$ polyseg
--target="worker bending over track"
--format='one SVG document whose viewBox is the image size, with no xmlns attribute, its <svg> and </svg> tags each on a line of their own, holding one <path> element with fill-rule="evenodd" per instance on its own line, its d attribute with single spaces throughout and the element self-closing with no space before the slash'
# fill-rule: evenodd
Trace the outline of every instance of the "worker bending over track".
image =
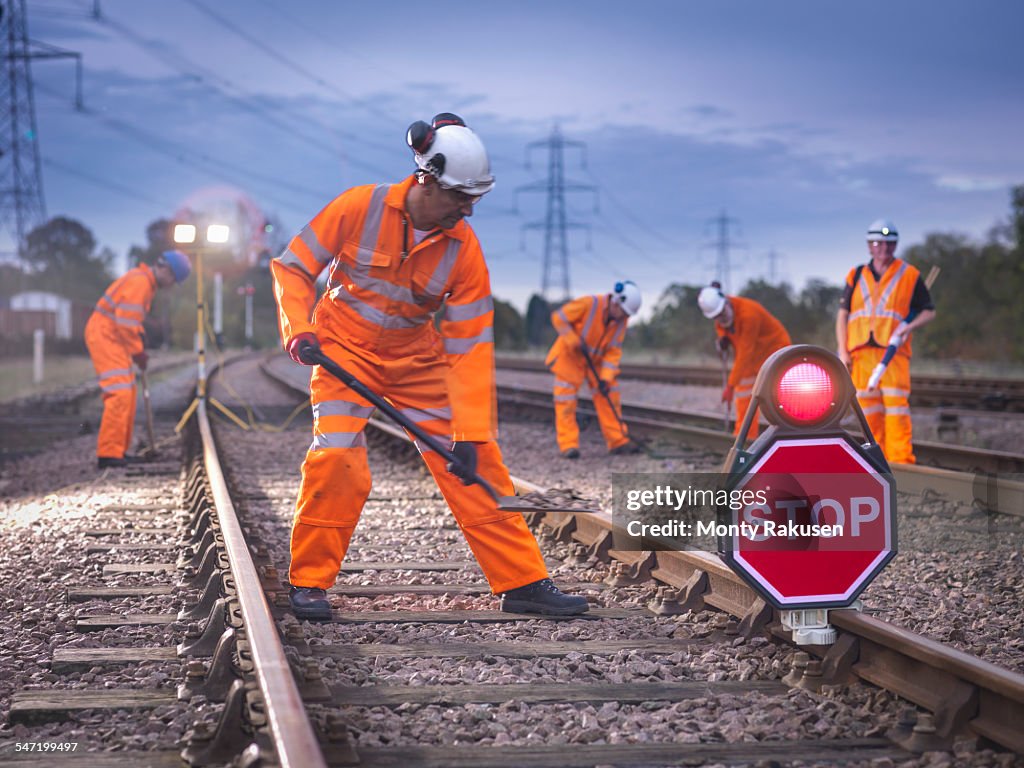
<svg viewBox="0 0 1024 768">
<path fill-rule="evenodd" d="M 934 306 L 927 286 L 916 268 L 894 256 L 899 241 L 895 224 L 881 219 L 872 223 L 867 232 L 867 242 L 871 260 L 849 271 L 837 315 L 836 334 L 839 358 L 849 367 L 859 402 L 875 439 L 889 462 L 915 463 L 912 442 L 912 423 L 909 405 L 910 381 L 911 333 L 935 318 Z M 867 389 L 871 375 L 890 344 L 896 345 L 896 352 L 881 377 L 878 389 Z"/>
<path fill-rule="evenodd" d="M 555 376 L 553 392 L 557 441 L 562 456 L 569 459 L 579 459 L 579 430 L 576 418 L 578 391 L 583 382 L 587 382 L 602 433 L 611 454 L 637 453 L 641 449 L 629 440 L 627 429 L 621 418 L 621 397 L 617 381 L 622 353 L 622 346 L 629 318 L 639 310 L 642 300 L 641 290 L 630 280 L 617 282 L 610 294 L 583 296 L 567 303 L 551 314 L 551 322 L 559 335 L 549 351 L 545 362 Z"/>
<path fill-rule="evenodd" d="M 297 363 L 304 345 L 313 345 L 431 434 L 452 441 L 452 452 L 504 495 L 515 492 L 497 444 L 493 343 L 493 305 L 488 270 L 476 235 L 464 219 L 495 183 L 482 141 L 455 115 L 442 112 L 429 124 L 418 120 L 406 134 L 418 170 L 402 182 L 354 187 L 327 204 L 271 264 L 283 346 Z M 374 407 L 322 367 L 314 366 L 310 386 L 314 436 L 304 460 L 291 537 L 290 598 L 297 617 L 327 621 L 331 615 L 325 590 L 333 586 L 371 487 L 364 429 Z M 464 486 L 436 452 L 417 442 L 422 457 L 452 511 L 493 592 L 502 594 L 501 610 L 565 615 L 586 612 L 586 598 L 562 594 L 551 581 L 536 541 L 519 513 L 499 511 L 493 498 L 478 485 Z M 316 276 L 328 269 L 326 292 L 316 301 Z M 443 305 L 439 332 L 433 314 Z"/>
<path fill-rule="evenodd" d="M 784 326 L 757 301 L 739 296 L 726 296 L 716 283 L 702 289 L 698 296 L 698 304 L 705 317 L 714 320 L 718 349 L 724 358 L 730 346 L 735 350 L 734 361 L 721 395 L 722 403 L 729 403 L 735 395 L 736 418 L 734 432 L 738 434 L 751 401 L 753 385 L 763 362 L 776 351 L 791 344 L 790 337 Z M 751 439 L 758 434 L 759 424 L 755 414 L 748 435 Z"/>
<path fill-rule="evenodd" d="M 169 251 L 162 254 L 152 265 L 140 264 L 112 283 L 97 303 L 85 329 L 85 342 L 98 377 L 103 399 L 103 411 L 97 440 L 97 464 L 100 469 L 120 467 L 141 460 L 126 453 L 131 443 L 136 407 L 136 391 L 132 362 L 143 372 L 147 367 L 148 356 L 145 351 L 143 321 L 149 311 L 156 290 L 185 281 L 191 271 L 191 264 L 187 255 L 177 251 Z"/>
</svg>

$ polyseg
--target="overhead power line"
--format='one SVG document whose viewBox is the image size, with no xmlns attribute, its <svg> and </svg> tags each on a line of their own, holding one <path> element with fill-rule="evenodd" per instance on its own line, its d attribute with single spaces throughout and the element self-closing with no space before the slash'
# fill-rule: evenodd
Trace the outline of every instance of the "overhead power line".
<svg viewBox="0 0 1024 768">
<path fill-rule="evenodd" d="M 135 200 L 144 200 L 166 210 L 170 210 L 175 207 L 175 203 L 166 199 L 158 199 L 150 196 L 148 192 L 126 186 L 108 179 L 103 179 L 67 165 L 44 155 L 43 160 L 44 165 L 54 168 L 61 172 L 78 178 L 97 186 Z"/>
<path fill-rule="evenodd" d="M 321 77 L 273 48 L 264 42 L 241 29 L 237 23 L 233 22 L 210 8 L 195 0 L 186 0 L 187 3 L 222 26 L 236 36 L 242 39 L 271 58 L 322 88 L 338 95 L 363 109 L 387 120 L 395 120 L 394 116 L 380 110 L 368 102 L 357 99 L 351 94 L 339 88 L 335 84 L 325 80 Z"/>
<path fill-rule="evenodd" d="M 338 136 L 350 142 L 362 144 L 374 149 L 383 149 L 378 145 L 364 140 L 353 134 L 340 130 L 337 126 L 324 123 L 307 113 L 300 119 L 284 119 L 280 107 L 273 107 L 263 104 L 259 98 L 251 94 L 229 79 L 193 61 L 179 52 L 170 51 L 158 41 L 150 39 L 123 23 L 103 13 L 97 20 L 153 58 L 222 97 L 241 109 L 258 116 L 265 123 L 281 130 L 291 138 L 348 163 L 378 175 L 387 173 L 372 163 L 350 153 L 340 153 L 321 138 L 304 131 L 302 127 L 306 124 L 316 125 L 328 135 Z"/>
<path fill-rule="evenodd" d="M 228 162 L 209 157 L 203 153 L 171 141 L 122 120 L 95 111 L 89 108 L 84 108 L 77 112 L 134 141 L 149 151 L 168 157 L 180 164 L 189 166 L 214 179 L 240 185 L 237 179 L 225 178 L 215 172 L 218 168 L 262 184 L 270 184 L 276 189 L 285 188 L 310 198 L 315 197 L 321 202 L 326 198 L 307 188 L 283 182 L 277 178 L 255 172 Z M 265 198 L 273 200 L 282 207 L 295 210 L 294 203 L 264 193 Z M 53 91 L 43 86 L 38 86 L 41 91 L 54 95 Z"/>
</svg>

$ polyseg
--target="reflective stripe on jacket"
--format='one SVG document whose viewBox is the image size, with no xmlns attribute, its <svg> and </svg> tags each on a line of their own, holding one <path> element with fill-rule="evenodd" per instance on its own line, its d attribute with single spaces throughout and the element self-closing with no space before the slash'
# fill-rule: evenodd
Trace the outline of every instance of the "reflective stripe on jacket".
<svg viewBox="0 0 1024 768">
<path fill-rule="evenodd" d="M 567 339 L 578 337 L 582 339 L 601 380 L 613 382 L 617 379 L 621 362 L 622 350 L 628 319 L 606 322 L 609 315 L 609 296 L 605 294 L 580 297 L 566 304 L 551 314 L 551 321 L 559 335 L 546 357 L 546 365 L 559 377 L 577 384 L 583 381 L 587 366 L 582 354 Z"/>
<path fill-rule="evenodd" d="M 914 289 L 921 273 L 914 267 L 899 259 L 894 259 L 877 282 L 869 266 L 862 267 L 856 285 L 852 284 L 857 275 L 857 268 L 852 269 L 847 277 L 846 284 L 853 286 L 847 329 L 847 349 L 851 351 L 874 344 L 886 348 L 893 332 L 909 312 Z M 899 348 L 898 353 L 910 356 L 911 351 L 910 337 Z"/>
<path fill-rule="evenodd" d="M 734 347 L 735 356 L 728 384 L 737 390 L 737 396 L 744 395 L 749 396 L 751 387 L 764 361 L 777 350 L 791 344 L 790 336 L 780 321 L 773 316 L 757 301 L 745 297 L 728 296 L 733 312 L 733 322 L 729 329 L 722 328 L 716 321 L 715 329 L 718 336 L 728 338 Z"/>
<path fill-rule="evenodd" d="M 327 205 L 289 244 L 285 251 L 271 262 L 283 345 L 302 332 L 332 333 L 340 339 L 383 360 L 443 352 L 449 365 L 447 380 L 454 440 L 487 441 L 497 436 L 493 348 L 493 303 L 488 272 L 476 234 L 464 220 L 447 230 L 436 229 L 413 247 L 413 226 L 405 211 L 405 199 L 416 178 L 412 175 L 400 183 L 360 186 L 348 190 Z M 316 277 L 328 268 L 327 290 L 316 304 Z M 440 324 L 440 340 L 431 320 L 443 302 L 445 307 Z"/>
<path fill-rule="evenodd" d="M 148 265 L 144 264 L 130 270 L 111 284 L 97 303 L 88 325 L 102 330 L 107 338 L 117 339 L 131 356 L 143 351 L 143 322 L 150 309 L 157 287 L 155 275 Z"/>
</svg>

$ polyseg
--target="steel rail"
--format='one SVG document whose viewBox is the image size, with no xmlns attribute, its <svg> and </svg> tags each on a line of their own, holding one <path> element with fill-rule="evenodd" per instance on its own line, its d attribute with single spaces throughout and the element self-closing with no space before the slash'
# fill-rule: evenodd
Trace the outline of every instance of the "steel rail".
<svg viewBox="0 0 1024 768">
<path fill-rule="evenodd" d="M 913 405 L 922 406 L 956 405 L 984 411 L 1024 411 L 1024 380 L 992 378 L 960 378 L 914 374 L 910 398 Z M 685 384 L 721 387 L 721 369 L 692 365 L 663 365 L 628 363 L 620 366 L 620 378 L 635 379 L 675 384 Z M 503 356 L 496 359 L 497 368 L 536 372 L 549 372 L 542 360 Z"/>
<path fill-rule="evenodd" d="M 930 493 L 949 501 L 968 506 L 978 504 L 987 510 L 1024 517 L 1024 483 L 1014 478 L 1000 477 L 999 472 L 1024 473 L 1024 455 L 920 441 L 914 443 L 914 449 L 921 459 L 941 465 L 952 465 L 961 468 L 956 470 L 935 466 L 894 464 L 892 468 L 900 491 L 917 494 Z M 630 425 L 681 434 L 688 443 L 724 453 L 732 446 L 733 436 L 714 426 L 720 425 L 720 417 L 678 410 L 634 405 L 623 403 L 623 417 Z M 551 396 L 548 390 L 520 386 L 498 385 L 500 400 L 535 408 L 551 409 Z M 596 414 L 591 398 L 579 396 L 580 411 L 590 416 Z"/>
<path fill-rule="evenodd" d="M 1024 754 L 1024 740 L 1018 724 L 1024 721 L 1024 676 L 901 628 L 850 609 L 830 610 L 830 620 L 840 633 L 836 644 L 830 647 L 808 647 L 820 656 L 836 684 L 848 673 L 894 693 L 935 713 L 940 735 L 950 735 L 966 728 L 1004 747 Z M 606 512 L 576 515 L 561 512 L 533 513 L 535 523 L 554 529 L 559 538 L 575 540 L 603 559 L 620 561 L 632 567 L 638 578 L 658 581 L 676 590 L 675 604 L 679 610 L 713 607 L 741 620 L 737 631 L 748 635 L 764 627 L 781 639 L 791 639 L 781 631 L 780 614 L 769 606 L 716 555 L 710 552 L 669 550 L 636 552 L 614 550 L 614 517 Z M 730 442 L 728 434 L 691 426 L 705 437 L 709 446 Z M 543 488 L 520 478 L 512 477 L 518 493 L 545 492 Z M 393 436 L 409 441 L 402 430 L 373 418 L 369 423 Z M 267 366 L 263 369 L 285 383 L 290 380 Z M 290 384 L 298 393 L 304 389 L 296 383 Z"/>
<path fill-rule="evenodd" d="M 236 513 L 220 463 L 207 413 L 205 399 L 200 399 L 196 414 L 202 445 L 204 464 L 233 576 L 251 650 L 260 690 L 263 696 L 266 716 L 281 768 L 326 768 L 327 764 L 308 718 L 274 620 L 262 589 L 260 579 Z"/>
</svg>

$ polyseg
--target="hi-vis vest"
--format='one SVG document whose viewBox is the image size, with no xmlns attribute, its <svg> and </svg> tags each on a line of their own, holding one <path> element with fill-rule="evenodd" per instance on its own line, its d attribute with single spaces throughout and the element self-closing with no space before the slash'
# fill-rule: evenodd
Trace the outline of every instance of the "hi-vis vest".
<svg viewBox="0 0 1024 768">
<path fill-rule="evenodd" d="M 608 294 L 585 296 L 569 302 L 551 314 L 552 323 L 559 334 L 546 359 L 546 364 L 559 378 L 575 384 L 582 383 L 587 373 L 586 361 L 580 352 L 568 349 L 563 339 L 567 333 L 580 337 L 596 369 L 600 379 L 611 382 L 617 380 L 627 324 L 627 319 L 616 322 L 604 323 L 609 309 Z"/>
<path fill-rule="evenodd" d="M 857 284 L 853 286 L 847 332 L 847 349 L 851 352 L 870 344 L 872 340 L 881 347 L 886 347 L 893 332 L 909 313 L 913 293 L 920 274 L 915 267 L 899 259 L 894 259 L 877 282 L 870 268 L 867 264 L 861 268 Z M 911 355 L 910 337 L 898 349 L 898 354 Z M 856 267 L 848 275 L 846 284 L 852 284 L 857 272 Z"/>
<path fill-rule="evenodd" d="M 143 264 L 130 270 L 111 284 L 97 303 L 87 325 L 97 330 L 102 329 L 108 338 L 116 339 L 133 355 L 143 351 L 143 322 L 150 309 L 157 287 L 155 275 L 148 265 Z"/>
<path fill-rule="evenodd" d="M 493 339 L 493 304 L 489 276 L 479 242 L 465 220 L 446 230 L 436 229 L 414 246 L 412 225 L 405 210 L 405 199 L 416 178 L 412 175 L 400 183 L 353 187 L 328 204 L 289 244 L 285 251 L 271 262 L 283 345 L 302 332 L 313 332 L 323 339 L 334 337 L 380 361 L 396 360 L 416 355 L 439 356 L 442 351 L 448 365 L 447 394 L 451 404 L 454 440 L 492 440 L 496 432 Z M 325 269 L 330 270 L 325 295 L 316 303 L 316 278 Z M 443 302 L 445 306 L 439 336 L 431 320 Z"/>
</svg>

